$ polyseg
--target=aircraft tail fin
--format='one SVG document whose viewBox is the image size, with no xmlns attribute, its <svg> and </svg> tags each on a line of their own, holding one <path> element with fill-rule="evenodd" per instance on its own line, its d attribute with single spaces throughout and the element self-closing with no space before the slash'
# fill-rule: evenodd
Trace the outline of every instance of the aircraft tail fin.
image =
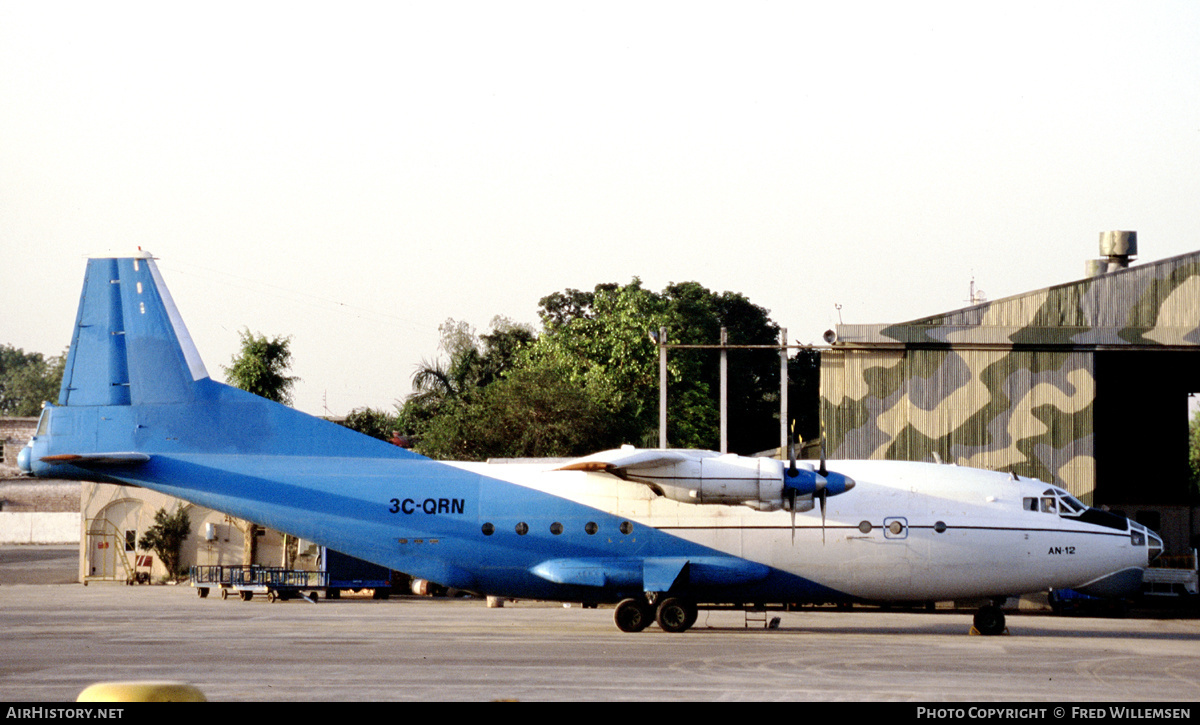
<svg viewBox="0 0 1200 725">
<path fill-rule="evenodd" d="M 95 257 L 88 260 L 84 284 L 58 402 L 62 406 L 115 406 L 187 402 L 194 398 L 194 382 L 209 377 L 151 255 L 140 250 L 129 257 Z"/>
<path fill-rule="evenodd" d="M 22 451 L 22 468 L 39 475 L 70 477 L 77 470 L 101 471 L 139 468 L 161 456 L 210 453 L 342 457 L 346 456 L 420 458 L 417 454 L 211 379 L 151 255 L 140 250 L 132 255 L 90 258 L 57 406 L 47 406 L 28 451 Z"/>
</svg>

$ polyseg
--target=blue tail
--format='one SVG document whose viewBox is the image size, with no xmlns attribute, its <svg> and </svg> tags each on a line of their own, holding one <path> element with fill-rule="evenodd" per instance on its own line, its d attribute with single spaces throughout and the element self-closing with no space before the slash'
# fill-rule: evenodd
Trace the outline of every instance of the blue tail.
<svg viewBox="0 0 1200 725">
<path fill-rule="evenodd" d="M 216 453 L 393 458 L 421 457 L 388 444 L 210 379 L 151 255 L 140 251 L 128 257 L 90 258 L 57 406 L 47 406 L 36 436 L 22 458 L 22 467 L 41 476 L 94 479 L 104 467 L 136 465 L 158 454 Z"/>
<path fill-rule="evenodd" d="M 152 257 L 145 252 L 131 258 L 93 258 L 88 262 L 82 294 L 58 403 L 62 406 L 117 406 L 189 402 L 195 399 L 195 383 L 209 377 Z"/>
</svg>

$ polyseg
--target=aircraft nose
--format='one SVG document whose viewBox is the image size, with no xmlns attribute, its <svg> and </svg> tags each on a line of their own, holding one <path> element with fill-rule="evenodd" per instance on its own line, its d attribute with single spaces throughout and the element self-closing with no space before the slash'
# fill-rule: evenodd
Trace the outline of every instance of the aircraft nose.
<svg viewBox="0 0 1200 725">
<path fill-rule="evenodd" d="M 1147 545 L 1148 554 L 1147 563 L 1153 562 L 1162 553 L 1164 546 L 1161 537 L 1151 530 L 1146 529 Z"/>
<path fill-rule="evenodd" d="M 1130 520 L 1129 525 L 1131 543 L 1135 546 L 1145 546 L 1147 555 L 1146 564 L 1148 565 L 1156 559 L 1162 552 L 1164 548 L 1162 538 L 1154 532 L 1143 525 Z"/>
</svg>

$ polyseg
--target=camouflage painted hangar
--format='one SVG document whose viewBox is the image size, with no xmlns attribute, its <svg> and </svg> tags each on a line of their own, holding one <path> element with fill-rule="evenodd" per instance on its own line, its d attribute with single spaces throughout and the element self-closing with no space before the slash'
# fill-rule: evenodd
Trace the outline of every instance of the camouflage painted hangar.
<svg viewBox="0 0 1200 725">
<path fill-rule="evenodd" d="M 1084 501 L 1137 514 L 1182 548 L 1195 544 L 1195 520 L 1188 468 L 1188 394 L 1200 391 L 1200 251 L 1128 268 L 1128 257 L 1136 252 L 1135 232 L 1101 234 L 1101 253 L 1108 255 L 1107 272 L 1090 267 L 1089 278 L 899 324 L 842 325 L 826 336 L 834 345 L 821 355 L 821 404 L 831 458 L 879 458 L 946 462 L 1010 472 L 1059 484 Z"/>
</svg>

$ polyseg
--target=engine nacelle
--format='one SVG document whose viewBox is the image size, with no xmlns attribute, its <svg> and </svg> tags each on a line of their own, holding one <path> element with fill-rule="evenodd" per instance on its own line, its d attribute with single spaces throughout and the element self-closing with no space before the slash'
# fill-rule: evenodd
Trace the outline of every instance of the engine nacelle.
<svg viewBox="0 0 1200 725">
<path fill-rule="evenodd" d="M 797 462 L 792 466 L 771 458 L 751 457 L 697 450 L 669 449 L 639 449 L 624 447 L 618 450 L 605 451 L 572 461 L 553 470 L 567 470 L 603 472 L 646 485 L 657 494 L 676 501 L 692 504 L 742 505 L 761 511 L 776 511 L 787 508 L 799 512 L 811 510 L 817 497 L 839 494 L 854 487 L 854 481 L 837 473 L 818 473 L 809 462 Z"/>
<path fill-rule="evenodd" d="M 752 458 L 730 454 L 701 458 L 692 458 L 652 468 L 633 468 L 623 471 L 625 478 L 644 483 L 661 495 L 680 502 L 698 504 L 745 505 L 760 511 L 775 511 L 784 507 L 783 465 L 781 461 L 765 458 Z"/>
</svg>

